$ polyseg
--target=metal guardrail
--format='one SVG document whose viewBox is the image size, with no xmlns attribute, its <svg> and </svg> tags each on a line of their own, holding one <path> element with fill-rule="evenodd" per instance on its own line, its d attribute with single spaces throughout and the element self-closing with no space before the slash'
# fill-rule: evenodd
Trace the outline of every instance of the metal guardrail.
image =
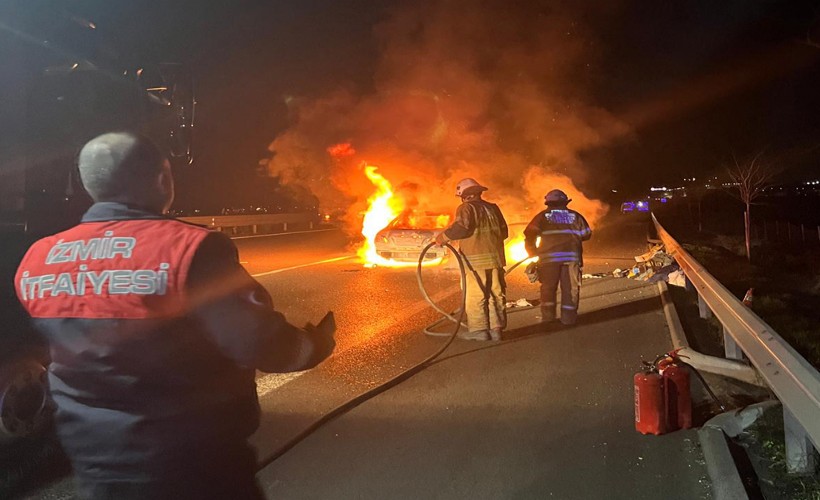
<svg viewBox="0 0 820 500">
<path fill-rule="evenodd" d="M 702 317 L 715 316 L 723 327 L 726 357 L 734 359 L 747 358 L 758 371 L 783 405 L 786 452 L 786 457 L 790 472 L 806 473 L 814 471 L 812 444 L 816 450 L 820 441 L 820 372 L 798 353 L 778 334 L 720 283 L 675 240 L 661 225 L 653 213 L 652 218 L 659 236 L 666 248 L 667 253 L 673 255 L 698 294 L 698 301 Z"/>
<path fill-rule="evenodd" d="M 315 215 L 310 213 L 297 213 L 295 214 L 274 214 L 240 215 L 202 216 L 180 217 L 178 218 L 183 221 L 216 229 L 229 228 L 250 227 L 253 234 L 257 234 L 258 230 L 260 226 L 267 226 L 282 225 L 282 230 L 286 232 L 289 224 L 307 224 L 308 229 L 313 229 L 317 219 Z"/>
</svg>

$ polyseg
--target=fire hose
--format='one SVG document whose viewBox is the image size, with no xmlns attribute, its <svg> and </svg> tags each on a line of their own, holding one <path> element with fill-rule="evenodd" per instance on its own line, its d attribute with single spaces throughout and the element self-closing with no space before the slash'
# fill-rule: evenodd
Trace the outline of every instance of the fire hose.
<svg viewBox="0 0 820 500">
<path fill-rule="evenodd" d="M 437 311 L 442 314 L 443 318 L 425 328 L 424 332 L 429 335 L 449 337 L 446 342 L 428 357 L 377 386 L 346 401 L 320 416 L 299 433 L 274 451 L 261 459 L 257 466 L 257 472 L 265 468 L 330 421 L 351 410 L 370 399 L 402 383 L 429 366 L 447 350 L 456 337 L 463 323 L 465 314 L 467 271 L 472 269 L 463 254 L 448 243 L 444 245 L 456 259 L 459 267 L 460 276 L 461 304 L 460 308 L 451 314 L 447 312 L 435 303 L 429 295 L 423 284 L 422 271 L 425 256 L 435 243 L 430 243 L 422 251 L 419 257 L 417 269 L 417 277 L 420 290 L 425 300 Z M 444 334 L 427 332 L 430 328 L 447 319 L 456 325 L 452 332 Z M 505 276 L 528 259 L 516 263 L 506 271 Z M 519 308 L 525 310 L 530 308 Z"/>
<path fill-rule="evenodd" d="M 442 317 L 424 328 L 423 332 L 430 336 L 453 336 L 457 334 L 461 326 L 467 327 L 463 320 L 466 298 L 465 289 L 467 268 L 471 273 L 476 274 L 476 279 L 483 290 L 481 281 L 465 256 L 448 244 L 445 244 L 457 259 L 461 273 L 462 300 L 460 309 L 450 313 L 443 309 L 432 300 L 424 285 L 422 275 L 422 263 L 428 251 L 436 243 L 430 243 L 421 252 L 417 269 L 417 279 L 420 291 L 425 299 Z M 455 333 L 434 331 L 433 329 L 446 321 L 448 321 L 458 324 Z M 509 275 L 512 271 L 522 264 L 532 259 L 532 257 L 528 257 L 517 262 L 505 270 L 504 276 Z M 525 311 L 533 308 L 535 306 L 527 306 L 525 307 L 507 308 L 507 314 Z M 459 315 L 459 319 L 456 319 L 455 315 Z"/>
<path fill-rule="evenodd" d="M 456 258 L 460 269 L 461 291 L 461 307 L 458 313 L 459 317 L 453 317 L 456 327 L 444 344 L 428 357 L 377 386 L 346 401 L 327 412 L 314 421 L 298 434 L 289 440 L 273 452 L 264 457 L 257 465 L 257 472 L 266 467 L 283 455 L 327 423 L 358 406 L 362 403 L 400 384 L 426 368 L 451 345 L 457 334 L 464 317 L 464 304 L 466 300 L 466 273 L 465 264 L 459 252 L 449 244 L 444 244 Z M 434 243 L 430 243 L 422 252 L 419 259 L 417 272 L 420 277 L 425 255 Z M 425 298 L 438 312 L 442 311 L 429 297 L 422 287 Z"/>
</svg>

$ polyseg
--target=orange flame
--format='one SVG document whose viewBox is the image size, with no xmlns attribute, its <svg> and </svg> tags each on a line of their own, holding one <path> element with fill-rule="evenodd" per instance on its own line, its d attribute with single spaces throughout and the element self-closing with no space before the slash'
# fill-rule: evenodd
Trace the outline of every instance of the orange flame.
<svg viewBox="0 0 820 500">
<path fill-rule="evenodd" d="M 505 253 L 508 266 L 518 262 L 528 258 L 528 254 L 525 247 L 525 239 L 523 233 L 512 238 L 505 246 Z"/>
<path fill-rule="evenodd" d="M 400 196 L 396 196 L 390 182 L 377 171 L 379 167 L 363 163 L 364 173 L 377 190 L 367 199 L 368 206 L 362 221 L 362 234 L 366 239 L 356 253 L 366 267 L 413 267 L 417 265 L 417 261 L 399 261 L 383 257 L 377 253 L 375 241 L 380 231 L 384 229 L 406 209 L 406 201 Z M 450 220 L 450 215 L 441 215 L 436 218 L 436 227 L 446 227 Z M 425 260 L 424 266 L 440 264 L 443 258 Z M 415 217 L 411 215 L 408 220 L 411 226 L 419 224 Z"/>
</svg>

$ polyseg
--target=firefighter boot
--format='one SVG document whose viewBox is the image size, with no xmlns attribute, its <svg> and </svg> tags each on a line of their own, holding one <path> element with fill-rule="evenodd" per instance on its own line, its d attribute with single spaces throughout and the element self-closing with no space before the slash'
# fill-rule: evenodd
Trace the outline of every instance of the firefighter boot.
<svg viewBox="0 0 820 500">
<path fill-rule="evenodd" d="M 545 325 L 552 322 L 556 320 L 556 314 L 555 305 L 554 304 L 550 305 L 542 305 L 540 309 L 541 313 L 541 323 Z"/>
<path fill-rule="evenodd" d="M 496 327 L 498 328 L 492 328 L 489 332 L 489 336 L 490 340 L 495 341 L 500 341 L 501 339 L 502 328 L 500 327 Z"/>
<path fill-rule="evenodd" d="M 481 330 L 477 331 L 467 332 L 460 333 L 457 335 L 459 339 L 468 340 L 485 341 L 490 340 L 490 333 L 486 330 Z"/>
</svg>

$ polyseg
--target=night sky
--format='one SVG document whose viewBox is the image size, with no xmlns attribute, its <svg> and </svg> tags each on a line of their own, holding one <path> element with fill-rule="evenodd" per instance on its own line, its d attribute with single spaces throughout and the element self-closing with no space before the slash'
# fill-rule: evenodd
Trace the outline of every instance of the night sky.
<svg viewBox="0 0 820 500">
<path fill-rule="evenodd" d="M 542 2 L 509 2 L 509 8 L 543 9 L 546 28 L 552 4 L 571 4 L 573 14 L 584 27 L 589 60 L 583 75 L 565 75 L 583 80 L 585 98 L 628 125 L 631 130 L 578 154 L 593 173 L 579 183 L 589 194 L 602 196 L 613 188 L 637 192 L 652 184 L 675 183 L 683 177 L 716 172 L 733 154 L 741 157 L 763 150 L 773 159 L 788 165 L 787 178 L 807 178 L 820 170 L 820 49 L 805 40 L 820 43 L 820 1 L 782 0 L 746 0 L 667 2 L 604 2 Z M 381 48 L 373 29 L 408 2 L 309 0 L 294 2 L 176 0 L 172 2 L 74 0 L 77 9 L 112 36 L 123 52 L 144 59 L 182 60 L 194 66 L 198 91 L 196 164 L 189 172 L 180 172 L 180 204 L 191 205 L 214 199 L 224 204 L 239 204 L 262 197 L 269 185 L 260 181 L 259 160 L 269 155 L 266 147 L 292 123 L 285 100 L 293 97 L 314 99 L 342 87 L 361 96 L 372 92 Z"/>
</svg>

